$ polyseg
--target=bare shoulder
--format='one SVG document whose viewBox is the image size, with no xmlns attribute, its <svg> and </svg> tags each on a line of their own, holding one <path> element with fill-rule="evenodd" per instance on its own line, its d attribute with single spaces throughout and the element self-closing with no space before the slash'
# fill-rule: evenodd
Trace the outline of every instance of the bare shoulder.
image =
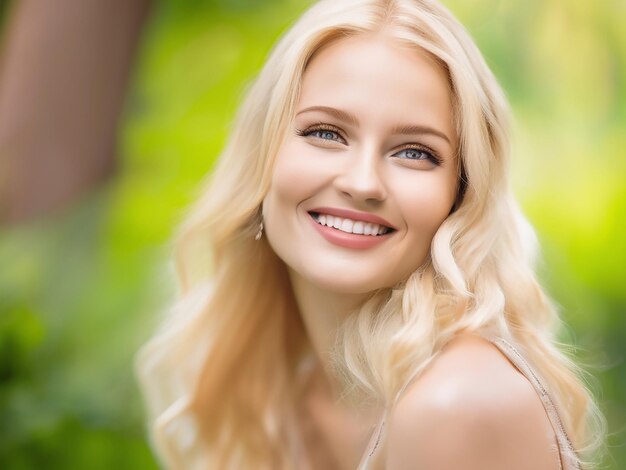
<svg viewBox="0 0 626 470">
<path fill-rule="evenodd" d="M 491 342 L 477 336 L 465 335 L 454 339 L 433 361 L 428 368 L 407 390 L 390 416 L 387 444 L 387 470 L 424 469 L 443 470 L 462 468 L 468 470 L 517 469 L 559 470 L 559 459 L 554 432 L 539 397 L 530 383 Z"/>
</svg>

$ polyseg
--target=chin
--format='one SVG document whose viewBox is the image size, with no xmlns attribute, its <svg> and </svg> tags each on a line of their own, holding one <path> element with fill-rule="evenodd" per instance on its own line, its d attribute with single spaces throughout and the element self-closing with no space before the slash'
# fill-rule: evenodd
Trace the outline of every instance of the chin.
<svg viewBox="0 0 626 470">
<path fill-rule="evenodd" d="M 370 294 L 377 290 L 392 287 L 399 281 L 391 280 L 380 277 L 371 277 L 365 276 L 361 277 L 352 275 L 340 276 L 327 272 L 317 275 L 310 273 L 304 273 L 300 274 L 302 277 L 318 287 L 318 289 L 325 290 L 336 294 L 355 295 L 365 295 Z"/>
</svg>

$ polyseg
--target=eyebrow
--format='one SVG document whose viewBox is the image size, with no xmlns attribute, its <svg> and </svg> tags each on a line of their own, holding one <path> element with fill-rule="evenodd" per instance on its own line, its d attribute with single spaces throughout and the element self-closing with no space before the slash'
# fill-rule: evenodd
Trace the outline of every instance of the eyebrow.
<svg viewBox="0 0 626 470">
<path fill-rule="evenodd" d="M 418 125 L 397 125 L 392 130 L 392 134 L 400 135 L 423 134 L 429 134 L 440 138 L 444 140 L 449 144 L 452 145 L 450 138 L 444 133 L 438 130 L 428 126 Z M 336 118 L 356 127 L 359 123 L 357 118 L 355 115 L 343 110 L 327 106 L 311 106 L 300 111 L 295 115 L 297 116 L 304 113 L 314 111 L 324 112 Z"/>
</svg>

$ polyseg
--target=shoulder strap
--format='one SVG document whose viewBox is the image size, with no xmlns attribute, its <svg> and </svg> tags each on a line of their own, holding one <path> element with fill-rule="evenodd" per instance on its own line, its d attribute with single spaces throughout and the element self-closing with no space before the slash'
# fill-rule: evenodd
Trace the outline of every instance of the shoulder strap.
<svg viewBox="0 0 626 470">
<path fill-rule="evenodd" d="M 510 343 L 503 338 L 483 336 L 484 338 L 492 342 L 529 381 L 536 391 L 540 398 L 556 435 L 562 470 L 580 470 L 580 465 L 570 439 L 567 434 L 563 425 L 557 409 L 547 389 L 529 364 L 516 348 Z"/>
</svg>

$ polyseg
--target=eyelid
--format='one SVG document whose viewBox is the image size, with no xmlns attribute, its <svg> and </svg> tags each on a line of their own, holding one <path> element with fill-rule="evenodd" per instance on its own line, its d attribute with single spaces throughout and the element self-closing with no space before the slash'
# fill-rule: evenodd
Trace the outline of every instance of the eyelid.
<svg viewBox="0 0 626 470">
<path fill-rule="evenodd" d="M 307 137 L 311 133 L 318 131 L 328 131 L 335 132 L 341 139 L 341 141 L 335 141 L 343 144 L 347 144 L 346 137 L 344 137 L 344 133 L 341 129 L 336 126 L 321 122 L 317 123 L 309 126 L 304 129 L 296 129 L 296 135 Z M 327 141 L 332 142 L 331 139 Z"/>
<path fill-rule="evenodd" d="M 405 144 L 398 148 L 394 150 L 392 156 L 402 151 L 411 149 L 420 151 L 429 154 L 432 158 L 427 159 L 438 165 L 443 165 L 443 160 L 436 151 L 429 147 L 422 144 L 412 143 L 410 144 Z"/>
</svg>

